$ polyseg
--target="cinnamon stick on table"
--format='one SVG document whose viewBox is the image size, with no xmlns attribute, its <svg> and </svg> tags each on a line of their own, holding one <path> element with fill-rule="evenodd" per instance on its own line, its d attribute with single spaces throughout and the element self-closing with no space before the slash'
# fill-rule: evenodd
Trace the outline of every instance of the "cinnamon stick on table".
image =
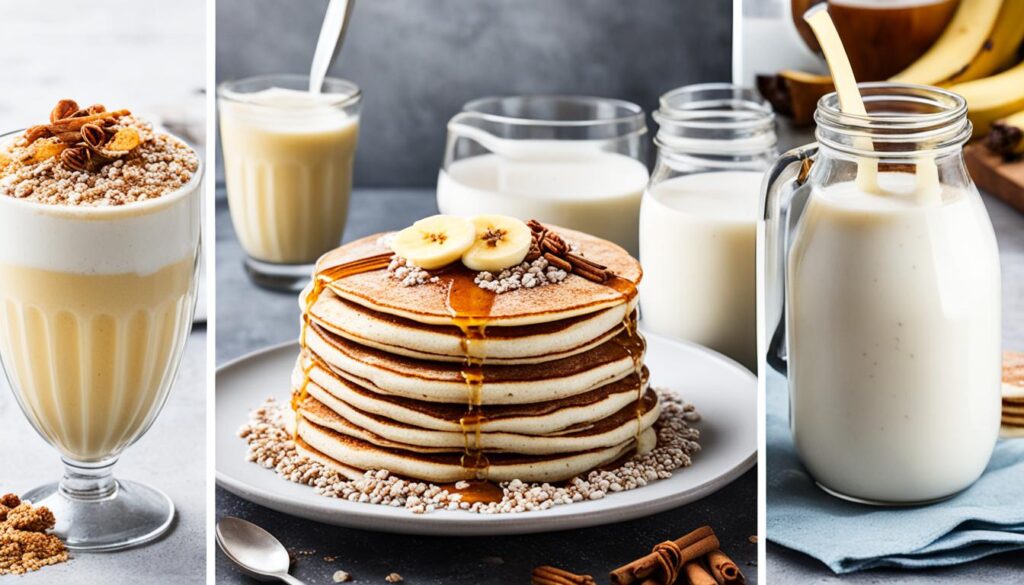
<svg viewBox="0 0 1024 585">
<path fill-rule="evenodd" d="M 712 575 L 719 584 L 724 585 L 742 585 L 746 583 L 744 576 L 735 563 L 724 553 L 720 550 L 715 550 L 708 554 L 707 559 Z"/>
<path fill-rule="evenodd" d="M 698 559 L 719 548 L 720 544 L 718 540 L 710 526 L 703 526 L 674 541 L 680 552 L 679 564 L 684 565 L 688 562 Z M 610 579 L 614 585 L 630 585 L 651 576 L 655 571 L 661 567 L 662 558 L 656 551 L 610 572 Z"/>
<path fill-rule="evenodd" d="M 684 566 L 684 572 L 690 584 L 691 585 L 717 585 L 716 580 L 704 567 L 698 560 L 687 562 Z"/>
<path fill-rule="evenodd" d="M 588 575 L 578 575 L 556 567 L 550 566 L 541 566 L 534 569 L 531 576 L 531 585 L 597 585 L 592 576 Z"/>
</svg>

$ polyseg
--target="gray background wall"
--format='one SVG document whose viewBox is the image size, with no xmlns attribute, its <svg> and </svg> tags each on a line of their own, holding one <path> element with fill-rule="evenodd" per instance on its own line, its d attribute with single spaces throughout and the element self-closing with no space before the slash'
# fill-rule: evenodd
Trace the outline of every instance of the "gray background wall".
<svg viewBox="0 0 1024 585">
<path fill-rule="evenodd" d="M 730 79 L 731 0 L 357 0 L 344 50 L 330 74 L 354 81 L 364 90 L 364 106 L 355 182 L 361 187 L 432 187 L 443 155 L 445 123 L 468 100 L 486 95 L 536 93 L 577 93 L 631 100 L 649 111 L 656 108 L 658 95 L 670 89 L 692 83 Z M 307 73 L 327 0 L 218 0 L 217 5 L 217 81 L 270 73 Z"/>
</svg>

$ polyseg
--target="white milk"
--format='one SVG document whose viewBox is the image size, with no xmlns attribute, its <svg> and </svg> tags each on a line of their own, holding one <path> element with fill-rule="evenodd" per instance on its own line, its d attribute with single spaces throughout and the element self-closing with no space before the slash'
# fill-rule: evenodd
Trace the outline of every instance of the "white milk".
<svg viewBox="0 0 1024 585">
<path fill-rule="evenodd" d="M 564 149 L 553 150 L 553 157 L 545 156 L 544 141 L 536 141 L 536 149 L 527 159 L 512 159 L 493 154 L 482 155 L 456 161 L 440 172 L 437 191 L 438 205 L 441 213 L 467 216 L 485 213 L 506 214 L 526 220 L 531 219 L 589 233 L 615 242 L 635 256 L 638 252 L 637 233 L 640 199 L 648 180 L 648 171 L 644 164 L 626 155 L 604 152 L 582 151 L 568 157 Z"/>
<path fill-rule="evenodd" d="M 641 312 L 646 328 L 654 332 L 695 342 L 726 354 L 756 372 L 756 276 L 755 272 L 756 234 L 762 172 L 729 171 L 680 176 L 657 184 L 644 195 L 640 215 L 640 245 L 644 279 L 639 291 Z"/>
<path fill-rule="evenodd" d="M 1000 269 L 993 231 L 979 196 L 945 186 L 937 203 L 921 204 L 914 196 L 915 176 L 887 173 L 879 178 L 888 195 L 867 195 L 848 182 L 813 191 L 795 233 L 788 266 L 787 310 L 791 421 L 796 446 L 810 473 L 824 486 L 848 496 L 884 502 L 920 502 L 944 497 L 968 487 L 983 471 L 992 452 L 1000 424 Z"/>
</svg>

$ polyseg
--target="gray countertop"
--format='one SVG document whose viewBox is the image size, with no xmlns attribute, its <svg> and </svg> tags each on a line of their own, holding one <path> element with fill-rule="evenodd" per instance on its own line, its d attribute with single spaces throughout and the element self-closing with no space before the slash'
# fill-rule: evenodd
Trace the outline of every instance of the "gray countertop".
<svg viewBox="0 0 1024 585">
<path fill-rule="evenodd" d="M 548 563 L 601 577 L 614 568 L 649 552 L 654 544 L 681 535 L 703 524 L 711 524 L 723 542 L 723 549 L 739 564 L 751 583 L 756 585 L 756 546 L 747 539 L 756 532 L 756 470 L 752 470 L 708 498 L 652 517 L 603 527 L 536 535 L 475 538 L 405 536 L 341 528 L 290 517 L 247 502 L 218 487 L 216 497 L 216 516 L 238 516 L 257 523 L 278 536 L 297 558 L 292 574 L 315 584 L 331 583 L 331 574 L 340 569 L 351 573 L 358 583 L 383 583 L 384 576 L 394 571 L 404 576 L 404 583 L 450 585 L 528 583 L 531 568 Z M 223 199 L 218 199 L 216 219 L 217 237 L 217 359 L 219 363 L 269 345 L 298 338 L 299 311 L 295 295 L 268 292 L 252 286 L 242 271 L 242 252 L 236 240 Z M 358 190 L 353 194 L 345 237 L 346 241 L 381 231 L 403 228 L 414 220 L 437 211 L 432 190 Z M 219 550 L 216 565 L 217 583 L 255 583 L 239 573 Z M 331 563 L 324 556 L 337 558 Z"/>
<path fill-rule="evenodd" d="M 164 491 L 176 505 L 176 518 L 170 532 L 157 541 L 135 549 L 112 553 L 74 553 L 68 563 L 43 568 L 19 577 L 0 577 L 1 582 L 23 585 L 87 583 L 101 583 L 105 585 L 133 585 L 166 583 L 196 584 L 205 582 L 206 528 L 206 358 L 207 335 L 204 327 L 197 327 L 191 334 L 185 348 L 180 370 L 164 409 L 152 427 L 138 442 L 127 449 L 114 469 L 115 477 L 140 481 Z M 58 480 L 62 472 L 59 455 L 33 430 L 4 382 L 0 380 L 0 446 L 4 446 L 0 462 L 5 470 L 17 470 L 0 478 L 0 493 L 23 493 L 34 487 Z"/>
</svg>

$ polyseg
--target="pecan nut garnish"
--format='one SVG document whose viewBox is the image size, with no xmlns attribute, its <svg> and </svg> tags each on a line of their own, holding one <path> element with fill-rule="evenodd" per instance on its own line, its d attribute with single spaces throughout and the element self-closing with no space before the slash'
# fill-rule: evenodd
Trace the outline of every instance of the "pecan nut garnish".
<svg viewBox="0 0 1024 585">
<path fill-rule="evenodd" d="M 108 135 L 104 128 L 96 124 L 85 124 L 80 131 L 81 139 L 85 144 L 94 149 L 100 149 L 113 134 Z"/>
<path fill-rule="evenodd" d="M 549 264 L 567 272 L 572 273 L 597 283 L 605 283 L 612 276 L 605 266 L 587 259 L 578 254 L 571 252 L 568 243 L 558 234 L 536 220 L 528 220 L 527 225 L 533 233 L 533 241 L 525 259 L 531 262 L 543 256 Z"/>
<path fill-rule="evenodd" d="M 590 575 L 578 575 L 557 567 L 549 566 L 540 566 L 533 570 L 531 576 L 531 585 L 596 585 L 595 579 Z"/>
<path fill-rule="evenodd" d="M 92 157 L 90 149 L 83 146 L 68 148 L 61 152 L 60 157 L 62 164 L 72 170 L 81 171 L 85 171 L 89 170 Z"/>
<path fill-rule="evenodd" d="M 74 100 L 66 99 L 61 99 L 50 113 L 50 120 L 51 124 L 57 123 L 58 121 L 73 117 L 81 110 L 78 105 Z"/>
<path fill-rule="evenodd" d="M 40 143 L 40 148 L 34 149 L 32 155 L 37 162 L 60 155 L 60 163 L 71 171 L 94 171 L 132 151 L 140 145 L 141 138 L 137 130 L 131 126 L 117 128 L 117 121 L 122 117 L 130 115 L 128 110 L 107 111 L 103 105 L 97 104 L 82 109 L 74 100 L 64 99 L 59 101 L 50 114 L 50 123 L 31 127 L 23 135 L 24 144 L 33 145 L 42 139 L 50 139 L 50 143 Z"/>
</svg>

